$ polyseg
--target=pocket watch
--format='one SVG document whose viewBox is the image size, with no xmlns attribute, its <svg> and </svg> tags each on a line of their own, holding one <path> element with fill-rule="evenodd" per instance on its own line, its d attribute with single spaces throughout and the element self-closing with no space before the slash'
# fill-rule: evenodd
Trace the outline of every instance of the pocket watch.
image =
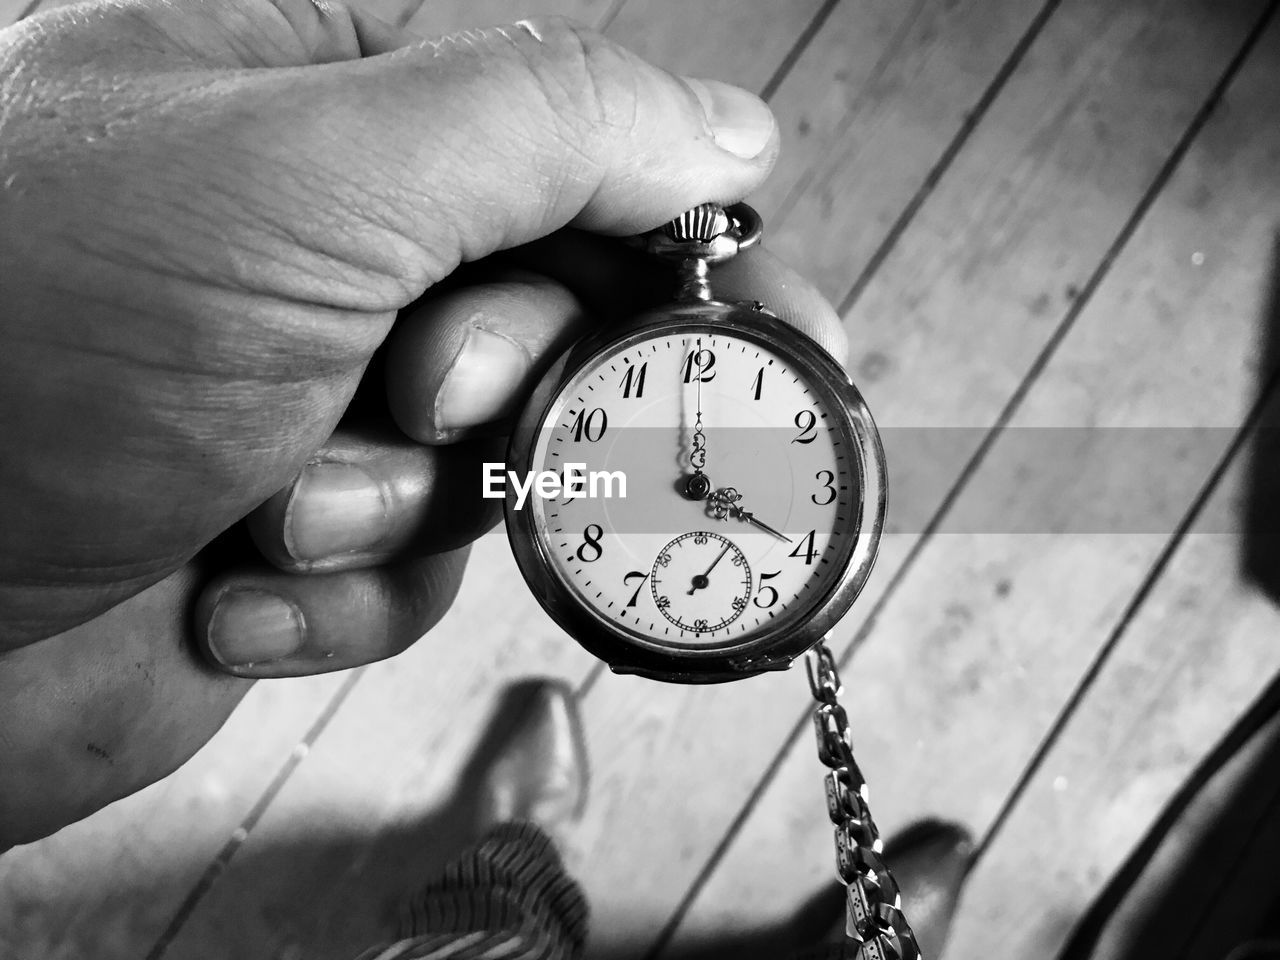
<svg viewBox="0 0 1280 960">
<path fill-rule="evenodd" d="M 506 527 L 519 568 L 541 605 L 578 643 L 618 672 L 684 683 L 723 682 L 785 667 L 819 642 L 853 604 L 874 563 L 885 513 L 886 477 L 882 443 L 866 404 L 839 363 L 814 341 L 777 318 L 763 303 L 715 300 L 710 269 L 759 240 L 761 219 L 749 206 L 704 204 L 633 242 L 678 266 L 675 302 L 579 340 L 546 373 L 517 422 L 507 454 Z"/>
</svg>

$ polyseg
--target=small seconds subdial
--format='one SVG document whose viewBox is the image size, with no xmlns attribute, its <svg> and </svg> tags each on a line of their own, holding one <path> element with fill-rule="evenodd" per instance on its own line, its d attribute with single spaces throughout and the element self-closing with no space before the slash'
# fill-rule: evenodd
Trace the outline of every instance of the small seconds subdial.
<svg viewBox="0 0 1280 960">
<path fill-rule="evenodd" d="M 650 579 L 651 589 L 655 604 L 664 617 L 682 630 L 700 634 L 722 629 L 740 616 L 747 606 L 753 590 L 752 574 L 745 555 L 733 542 L 720 534 L 704 531 L 684 533 L 664 546 L 655 560 Z"/>
</svg>

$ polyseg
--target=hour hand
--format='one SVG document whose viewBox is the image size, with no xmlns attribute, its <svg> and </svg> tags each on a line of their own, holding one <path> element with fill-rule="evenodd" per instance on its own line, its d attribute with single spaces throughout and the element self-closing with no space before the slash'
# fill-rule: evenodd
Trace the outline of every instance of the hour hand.
<svg viewBox="0 0 1280 960">
<path fill-rule="evenodd" d="M 734 487 L 727 487 L 713 492 L 708 503 L 708 511 L 717 519 L 726 519 L 731 516 L 749 523 L 789 544 L 792 540 L 774 528 L 758 519 L 750 512 L 740 506 L 741 495 Z"/>
</svg>

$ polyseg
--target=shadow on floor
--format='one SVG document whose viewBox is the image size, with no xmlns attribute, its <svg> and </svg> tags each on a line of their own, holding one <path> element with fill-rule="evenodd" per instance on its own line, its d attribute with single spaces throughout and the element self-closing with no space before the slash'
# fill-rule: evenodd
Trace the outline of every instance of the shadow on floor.
<svg viewBox="0 0 1280 960">
<path fill-rule="evenodd" d="M 237 852 L 230 868 L 253 882 L 216 882 L 169 925 L 174 937 L 163 937 L 146 960 L 199 957 L 233 957 L 296 960 L 320 957 L 347 960 L 395 936 L 400 903 L 485 831 L 486 823 L 477 799 L 484 795 L 483 783 L 492 759 L 512 736 L 511 719 L 522 717 L 529 698 L 546 680 L 532 679 L 511 685 L 498 699 L 480 737 L 448 800 L 424 816 L 389 826 L 379 814 L 376 830 L 345 825 L 328 833 L 310 822 L 294 837 L 259 846 L 249 845 Z"/>
<path fill-rule="evenodd" d="M 1274 679 L 1193 773 L 1078 924 L 1058 960 L 1087 960 L 1097 948 L 1118 908 L 1134 911 L 1124 934 L 1124 960 L 1227 960 L 1245 942 L 1274 938 L 1280 930 L 1280 818 L 1280 734 L 1267 725 L 1280 713 L 1280 677 Z M 1256 378 L 1259 386 L 1245 452 L 1248 459 L 1247 492 L 1242 508 L 1242 567 L 1247 580 L 1280 605 L 1280 389 L 1280 236 L 1273 237 L 1269 295 L 1260 322 L 1260 352 Z M 1158 901 L 1136 906 L 1125 899 L 1205 785 L 1245 746 L 1260 736 L 1272 736 L 1257 763 L 1221 803 L 1183 855 Z"/>
<path fill-rule="evenodd" d="M 833 879 L 832 883 L 799 900 L 788 922 L 769 927 L 747 928 L 703 940 L 690 936 L 673 945 L 653 951 L 629 950 L 626 944 L 603 943 L 587 960 L 651 960 L 657 955 L 663 960 L 837 960 L 844 944 L 846 889 Z M 908 826 L 885 844 L 884 856 L 902 890 L 902 906 L 925 958 L 938 959 L 948 934 L 962 882 L 972 861 L 973 843 L 967 832 L 953 824 L 928 819 Z"/>
</svg>

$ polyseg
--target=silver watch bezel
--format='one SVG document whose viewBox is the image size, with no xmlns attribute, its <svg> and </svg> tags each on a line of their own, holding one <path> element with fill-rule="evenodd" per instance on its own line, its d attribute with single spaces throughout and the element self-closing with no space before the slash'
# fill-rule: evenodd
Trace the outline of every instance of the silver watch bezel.
<svg viewBox="0 0 1280 960">
<path fill-rule="evenodd" d="M 886 466 L 880 436 L 864 399 L 841 366 L 815 342 L 754 304 L 695 301 L 675 303 L 586 337 L 566 351 L 541 380 L 524 409 L 511 436 L 508 451 L 508 469 L 530 472 L 539 434 L 562 389 L 602 352 L 615 350 L 626 341 L 661 335 L 668 328 L 682 332 L 731 334 L 761 344 L 810 374 L 811 388 L 822 394 L 830 410 L 843 414 L 845 434 L 856 456 L 856 480 L 861 496 L 852 536 L 839 558 L 844 571 L 794 615 L 779 625 L 780 634 L 696 649 L 676 648 L 648 638 L 606 619 L 581 601 L 560 575 L 537 529 L 534 509 L 516 510 L 514 493 L 505 502 L 506 530 L 519 568 L 535 597 L 555 622 L 588 651 L 607 662 L 615 672 L 634 673 L 675 682 L 718 682 L 786 666 L 822 639 L 850 609 L 870 574 L 879 546 L 887 504 Z"/>
</svg>

